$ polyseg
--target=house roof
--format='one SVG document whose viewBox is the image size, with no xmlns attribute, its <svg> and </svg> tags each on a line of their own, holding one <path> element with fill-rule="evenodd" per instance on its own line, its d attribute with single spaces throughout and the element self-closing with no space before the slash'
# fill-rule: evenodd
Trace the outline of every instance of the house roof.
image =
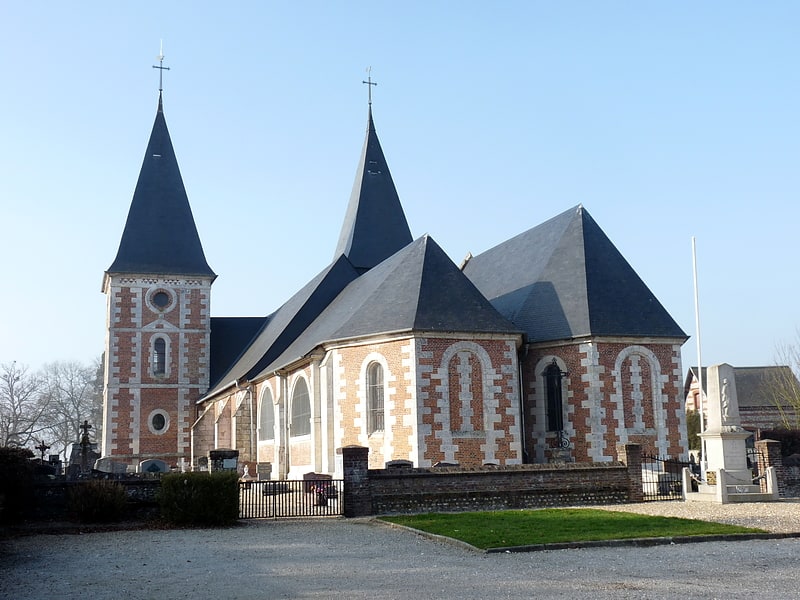
<svg viewBox="0 0 800 600">
<path fill-rule="evenodd" d="M 775 388 L 779 386 L 778 382 L 793 382 L 794 389 L 800 389 L 800 384 L 789 366 L 764 366 L 760 367 L 732 367 L 733 370 L 739 408 L 775 407 L 776 397 Z M 684 385 L 684 396 L 688 396 L 693 380 L 698 375 L 698 369 L 695 365 L 688 370 Z M 703 392 L 707 395 L 707 367 L 702 367 L 702 376 Z"/>
<path fill-rule="evenodd" d="M 531 342 L 558 340 L 587 336 L 634 336 L 686 338 L 684 333 L 585 209 L 581 206 L 576 206 L 530 230 L 520 234 L 469 260 L 464 268 L 464 272 L 501 313 L 523 330 Z"/>
<path fill-rule="evenodd" d="M 388 333 L 407 332 L 451 332 L 503 334 L 511 336 L 522 335 L 517 327 L 502 316 L 461 272 L 432 238 L 426 235 L 413 242 L 379 265 L 352 281 L 303 333 L 263 370 L 262 374 L 278 369 L 305 356 L 322 343 Z"/>
<path fill-rule="evenodd" d="M 411 233 L 376 132 L 370 106 L 367 132 L 351 195 L 334 257 L 345 255 L 357 270 L 363 271 L 374 267 L 412 241 Z"/>
<path fill-rule="evenodd" d="M 206 261 L 165 120 L 161 92 L 159 94 L 157 113 L 116 257 L 106 273 L 134 273 L 205 276 L 216 277 Z"/>
</svg>

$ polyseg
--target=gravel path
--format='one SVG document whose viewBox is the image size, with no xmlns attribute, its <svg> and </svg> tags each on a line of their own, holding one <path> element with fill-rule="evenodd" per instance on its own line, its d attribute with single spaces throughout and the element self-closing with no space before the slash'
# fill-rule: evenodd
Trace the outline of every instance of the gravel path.
<svg viewBox="0 0 800 600">
<path fill-rule="evenodd" d="M 456 598 L 460 600 L 495 598 L 741 598 L 764 597 L 784 599 L 800 598 L 797 575 L 800 539 L 762 540 L 676 545 L 547 551 L 521 554 L 481 554 L 367 520 L 328 519 L 312 521 L 250 521 L 233 528 L 213 530 L 127 531 L 73 535 L 39 535 L 0 540 L 0 598 L 88 598 L 99 600 L 131 600 L 157 598 L 218 599 L 281 598 L 401 599 Z M 773 530 L 797 524 L 800 503 L 733 505 L 696 505 L 677 502 L 606 507 L 611 509 L 702 518 L 746 524 Z"/>
</svg>

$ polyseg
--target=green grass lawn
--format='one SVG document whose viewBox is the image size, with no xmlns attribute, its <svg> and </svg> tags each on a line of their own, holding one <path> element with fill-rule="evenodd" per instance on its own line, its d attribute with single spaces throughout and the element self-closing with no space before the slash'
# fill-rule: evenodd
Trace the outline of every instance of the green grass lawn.
<svg viewBox="0 0 800 600">
<path fill-rule="evenodd" d="M 748 533 L 763 533 L 763 530 L 703 521 L 592 509 L 542 509 L 529 510 L 463 513 L 437 513 L 417 515 L 382 517 L 385 521 L 460 540 L 482 549 L 552 543 L 657 537 L 691 536 L 713 534 Z"/>
</svg>

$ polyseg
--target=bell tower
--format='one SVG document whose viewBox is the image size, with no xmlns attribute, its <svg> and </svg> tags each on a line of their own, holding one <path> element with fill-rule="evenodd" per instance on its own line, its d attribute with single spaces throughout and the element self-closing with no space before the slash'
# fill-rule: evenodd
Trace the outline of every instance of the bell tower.
<svg viewBox="0 0 800 600">
<path fill-rule="evenodd" d="M 209 387 L 210 307 L 211 286 L 216 276 L 206 261 L 164 117 L 161 84 L 156 116 L 116 257 L 104 275 L 102 290 L 107 297 L 105 359 L 105 376 L 102 455 L 133 465 L 152 457 L 179 466 L 190 458 L 190 430 L 194 417 L 194 404 Z M 160 77 L 165 69 L 161 54 L 159 61 Z"/>
</svg>

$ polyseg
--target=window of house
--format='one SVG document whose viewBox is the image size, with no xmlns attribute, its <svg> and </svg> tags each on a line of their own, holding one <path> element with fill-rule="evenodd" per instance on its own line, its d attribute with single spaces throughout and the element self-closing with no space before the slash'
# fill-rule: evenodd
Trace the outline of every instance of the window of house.
<svg viewBox="0 0 800 600">
<path fill-rule="evenodd" d="M 568 374 L 562 372 L 554 358 L 553 361 L 545 370 L 544 374 L 546 386 L 547 404 L 547 431 L 563 431 L 563 425 L 562 383 L 562 378 Z"/>
<path fill-rule="evenodd" d="M 266 386 L 261 398 L 260 409 L 259 434 L 259 440 L 262 441 L 274 440 L 274 422 L 275 424 L 273 399 L 271 390 Z"/>
<path fill-rule="evenodd" d="M 368 433 L 371 434 L 375 432 L 384 430 L 384 395 L 383 368 L 381 364 L 374 362 L 367 367 L 367 413 Z"/>
<path fill-rule="evenodd" d="M 157 376 L 164 375 L 166 372 L 166 340 L 163 338 L 158 338 L 154 341 L 153 348 L 153 362 L 152 366 L 153 374 Z"/>
<path fill-rule="evenodd" d="M 311 415 L 309 394 L 307 385 L 304 379 L 300 378 L 296 383 L 292 397 L 292 417 L 291 430 L 292 436 L 298 436 L 309 435 L 311 432 Z"/>
</svg>

